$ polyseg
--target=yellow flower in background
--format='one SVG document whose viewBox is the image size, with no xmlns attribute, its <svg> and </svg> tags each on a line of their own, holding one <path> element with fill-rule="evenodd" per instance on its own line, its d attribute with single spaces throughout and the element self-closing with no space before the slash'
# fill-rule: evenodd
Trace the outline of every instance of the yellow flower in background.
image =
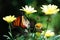
<svg viewBox="0 0 60 40">
<path fill-rule="evenodd" d="M 13 16 L 9 15 L 10 16 L 3 17 L 3 21 L 4 20 L 9 23 L 13 22 L 16 18 L 15 18 L 14 14 Z"/>
<path fill-rule="evenodd" d="M 50 31 L 52 30 L 47 30 L 45 34 L 45 37 L 50 37 L 55 35 L 54 32 Z"/>
<path fill-rule="evenodd" d="M 23 8 L 19 10 L 21 10 L 25 12 L 27 13 L 25 14 L 30 14 L 38 11 L 34 10 L 34 8 L 30 6 L 25 5 L 27 6 L 23 7 L 21 7 Z"/>
<path fill-rule="evenodd" d="M 51 4 L 47 5 L 42 5 L 42 8 L 41 6 L 42 12 L 43 12 L 47 15 L 56 14 L 59 10 L 57 6 L 56 5 L 52 5 Z"/>
<path fill-rule="evenodd" d="M 37 23 L 36 25 L 35 23 L 35 28 L 37 29 L 41 29 L 43 25 L 41 23 Z"/>
<path fill-rule="evenodd" d="M 40 37 L 40 32 L 36 32 L 36 36 L 39 37 Z"/>
</svg>

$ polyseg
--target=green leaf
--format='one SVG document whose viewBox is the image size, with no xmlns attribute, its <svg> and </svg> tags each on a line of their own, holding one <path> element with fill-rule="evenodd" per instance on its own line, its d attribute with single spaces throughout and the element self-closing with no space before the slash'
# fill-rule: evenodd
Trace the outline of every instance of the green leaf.
<svg viewBox="0 0 60 40">
<path fill-rule="evenodd" d="M 23 35 L 21 36 L 16 38 L 16 40 L 24 40 L 25 39 Z"/>
<path fill-rule="evenodd" d="M 12 39 L 7 35 L 2 35 L 8 39 Z"/>
<path fill-rule="evenodd" d="M 55 36 L 53 40 L 60 40 L 60 35 L 56 35 L 58 36 Z"/>
</svg>

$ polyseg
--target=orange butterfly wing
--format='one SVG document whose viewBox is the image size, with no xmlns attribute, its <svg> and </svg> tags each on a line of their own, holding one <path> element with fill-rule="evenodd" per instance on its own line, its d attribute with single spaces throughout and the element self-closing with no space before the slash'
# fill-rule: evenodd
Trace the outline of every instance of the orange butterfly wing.
<svg viewBox="0 0 60 40">
<path fill-rule="evenodd" d="M 24 22 L 22 17 L 20 16 L 19 15 L 13 23 L 13 24 L 16 28 L 16 26 L 20 27 L 19 26 L 23 28 L 27 28 L 23 25 L 23 21 Z"/>
<path fill-rule="evenodd" d="M 13 23 L 14 26 L 20 26 L 21 24 L 21 17 L 19 17 L 21 16 L 17 17 L 15 21 Z"/>
</svg>

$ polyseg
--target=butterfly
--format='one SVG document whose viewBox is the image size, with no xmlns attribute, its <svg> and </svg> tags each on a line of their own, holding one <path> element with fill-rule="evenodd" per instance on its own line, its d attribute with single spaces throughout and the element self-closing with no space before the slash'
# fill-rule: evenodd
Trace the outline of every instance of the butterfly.
<svg viewBox="0 0 60 40">
<path fill-rule="evenodd" d="M 30 23 L 27 18 L 26 18 L 23 16 L 18 16 L 14 22 L 13 21 L 13 25 L 17 27 L 18 26 L 22 27 L 23 28 L 28 28 Z"/>
</svg>

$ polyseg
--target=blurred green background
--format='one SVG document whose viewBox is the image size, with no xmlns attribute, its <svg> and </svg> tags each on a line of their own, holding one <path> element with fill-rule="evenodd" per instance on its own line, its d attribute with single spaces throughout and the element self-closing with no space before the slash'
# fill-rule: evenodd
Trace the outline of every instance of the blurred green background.
<svg viewBox="0 0 60 40">
<path fill-rule="evenodd" d="M 42 23 L 45 28 L 47 24 L 47 22 L 46 24 L 47 16 L 44 15 L 41 11 L 40 7 L 43 5 L 49 4 L 53 4 L 58 6 L 59 9 L 60 7 L 60 0 L 25 0 L 26 4 L 26 5 L 30 5 L 34 7 L 35 7 L 35 8 L 38 12 L 29 16 L 29 17 L 33 19 L 37 22 L 41 22 Z M 49 27 L 47 28 L 53 30 L 56 34 L 60 34 L 60 12 L 59 12 L 56 14 L 51 16 L 51 22 L 49 23 Z"/>
</svg>

